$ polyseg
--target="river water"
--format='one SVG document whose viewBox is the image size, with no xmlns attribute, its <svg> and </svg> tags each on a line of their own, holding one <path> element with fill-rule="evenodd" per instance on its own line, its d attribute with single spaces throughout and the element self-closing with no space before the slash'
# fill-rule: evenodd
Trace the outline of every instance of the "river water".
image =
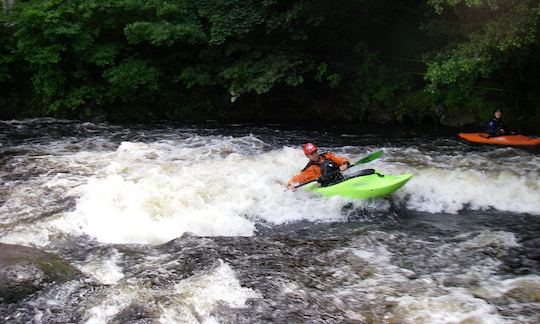
<svg viewBox="0 0 540 324">
<path fill-rule="evenodd" d="M 0 122 L 0 242 L 33 246 L 60 255 L 83 272 L 87 277 L 51 286 L 18 303 L 0 306 L 0 318 L 5 322 L 142 323 L 540 323 L 540 154 L 539 150 L 469 145 L 450 133 L 335 128 L 316 131 L 278 125 L 171 124 L 117 125 L 46 119 Z M 356 160 L 381 149 L 385 155 L 365 166 L 390 174 L 413 172 L 412 180 L 389 198 L 373 200 L 316 197 L 304 191 L 284 191 L 286 181 L 307 163 L 299 147 L 306 141 L 316 141 L 321 148 Z"/>
</svg>

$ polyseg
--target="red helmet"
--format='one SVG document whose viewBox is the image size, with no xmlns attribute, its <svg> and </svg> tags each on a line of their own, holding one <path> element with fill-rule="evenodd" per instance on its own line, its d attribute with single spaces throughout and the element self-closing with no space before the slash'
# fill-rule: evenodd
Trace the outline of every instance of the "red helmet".
<svg viewBox="0 0 540 324">
<path fill-rule="evenodd" d="M 307 143 L 303 145 L 303 151 L 306 155 L 310 155 L 316 152 L 317 152 L 318 149 L 317 146 L 312 143 Z"/>
</svg>

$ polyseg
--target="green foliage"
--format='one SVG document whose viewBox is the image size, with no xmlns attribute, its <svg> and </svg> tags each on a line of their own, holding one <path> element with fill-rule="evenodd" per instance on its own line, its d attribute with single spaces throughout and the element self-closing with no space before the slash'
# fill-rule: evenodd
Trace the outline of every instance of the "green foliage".
<svg viewBox="0 0 540 324">
<path fill-rule="evenodd" d="M 295 86 L 303 82 L 303 77 L 296 71 L 301 71 L 303 62 L 301 59 L 294 60 L 289 56 L 285 54 L 274 54 L 259 58 L 257 54 L 250 58 L 249 57 L 231 66 L 224 69 L 220 74 L 221 77 L 229 82 L 229 86 L 228 90 L 233 102 L 241 93 L 254 92 L 260 94 L 268 92 L 275 83 L 282 82 L 290 86 Z"/>
<path fill-rule="evenodd" d="M 159 76 L 159 70 L 151 65 L 147 62 L 140 60 L 129 58 L 119 64 L 104 71 L 103 75 L 108 84 L 108 93 L 114 98 L 119 98 L 125 101 L 128 101 L 138 97 L 138 92 L 148 93 L 157 92 L 159 89 L 158 84 Z"/>
<path fill-rule="evenodd" d="M 206 41 L 206 36 L 201 27 L 196 21 L 190 24 L 173 24 L 169 22 L 134 22 L 134 23 L 127 25 L 124 30 L 127 39 L 130 44 L 139 44 L 148 42 L 154 46 L 166 46 L 170 47 L 179 42 L 184 42 L 187 44 L 199 44 Z"/>
<path fill-rule="evenodd" d="M 414 110 L 414 109 L 422 111 L 431 111 L 435 110 L 437 104 L 439 100 L 438 100 L 437 96 L 431 93 L 421 90 L 406 92 L 404 96 L 402 101 L 402 105 L 405 110 Z"/>
<path fill-rule="evenodd" d="M 480 119 L 485 121 L 490 119 L 493 115 L 493 111 L 494 111 L 496 107 L 493 103 L 488 101 L 484 98 L 480 96 L 473 96 L 466 101 L 460 108 L 462 108 L 465 110 L 470 110 L 475 111 Z"/>
<path fill-rule="evenodd" d="M 325 63 L 320 63 L 315 69 L 315 73 L 314 77 L 316 81 L 322 82 L 327 81 L 330 88 L 334 89 L 338 87 L 341 81 L 341 77 L 339 74 L 335 73 L 329 73 L 328 69 L 328 65 Z"/>
<path fill-rule="evenodd" d="M 17 1 L 10 13 L 16 41 L 15 55 L 29 64 L 34 90 L 44 108 L 50 111 L 85 109 L 89 106 L 128 103 L 155 97 L 160 87 L 175 87 L 177 91 L 161 91 L 173 97 L 159 99 L 170 102 L 193 87 L 205 88 L 218 86 L 229 94 L 232 101 L 246 93 L 266 93 L 279 83 L 294 87 L 304 82 L 305 75 L 314 69 L 313 59 L 292 42 L 307 38 L 306 30 L 318 24 L 317 19 L 308 18 L 310 5 L 302 1 L 286 4 L 275 1 L 196 0 L 172 1 L 113 0 L 109 1 L 89 0 L 58 1 L 54 0 Z M 337 79 L 335 75 L 327 80 L 335 85 Z"/>
<path fill-rule="evenodd" d="M 0 14 L 0 85 L 14 97 L 28 98 L 28 103 L 50 114 L 59 114 L 141 107 L 170 116 L 201 116 L 212 113 L 219 115 L 228 107 L 261 107 L 271 114 L 275 106 L 295 107 L 329 113 L 316 105 L 337 108 L 344 118 L 361 119 L 369 109 L 387 109 L 402 117 L 410 107 L 442 105 L 449 109 L 459 109 L 486 94 L 478 88 L 484 81 L 506 90 L 506 95 L 523 107 L 538 107 L 540 88 L 539 65 L 539 42 L 540 4 L 535 0 L 347 0 L 340 1 L 214 0 L 17 0 L 11 9 Z M 429 92 L 425 97 L 412 95 L 427 85 Z M 425 65 L 418 64 L 423 56 Z M 0 93 L 1 101 L 7 96 Z"/>
<path fill-rule="evenodd" d="M 0 76 L 0 83 L 8 81 L 11 79 L 10 66 L 14 59 L 10 52 L 13 46 L 12 38 L 10 36 L 7 29 L 6 22 L 6 18 L 5 14 L 2 10 L 0 13 Z"/>
<path fill-rule="evenodd" d="M 396 98 L 399 94 L 408 90 L 411 86 L 410 76 L 401 74 L 389 68 L 380 62 L 378 55 L 367 48 L 365 44 L 361 43 L 355 47 L 355 54 L 359 61 L 355 68 L 347 95 L 348 104 L 354 107 L 355 112 L 358 116 L 362 116 L 370 107 L 374 103 L 384 107 L 390 107 L 396 102 Z"/>
<path fill-rule="evenodd" d="M 515 58 L 517 49 L 522 49 L 532 45 L 537 41 L 540 19 L 540 3 L 532 0 L 428 0 L 438 14 L 435 21 L 427 25 L 426 29 L 441 38 L 446 39 L 448 46 L 442 50 L 438 50 L 426 60 L 428 68 L 424 78 L 429 82 L 428 90 L 433 91 L 447 85 L 457 85 L 463 88 L 471 88 L 477 79 L 489 77 L 495 72 L 504 68 L 506 62 Z"/>
<path fill-rule="evenodd" d="M 247 35 L 252 31 L 253 27 L 264 23 L 266 9 L 275 3 L 268 2 L 261 9 L 255 1 L 245 1 L 241 2 L 233 0 L 225 0 L 219 1 L 209 0 L 197 2 L 198 13 L 209 21 L 210 26 L 209 35 L 209 45 L 219 45 L 225 43 L 226 40 L 232 38 L 241 38 Z"/>
<path fill-rule="evenodd" d="M 489 7 L 493 8 L 496 2 L 489 0 L 457 0 L 427 0 L 428 4 L 432 6 L 438 14 L 442 13 L 444 8 L 447 6 L 451 7 L 455 7 L 462 4 L 466 5 L 468 7 L 476 7 L 484 4 Z"/>
</svg>

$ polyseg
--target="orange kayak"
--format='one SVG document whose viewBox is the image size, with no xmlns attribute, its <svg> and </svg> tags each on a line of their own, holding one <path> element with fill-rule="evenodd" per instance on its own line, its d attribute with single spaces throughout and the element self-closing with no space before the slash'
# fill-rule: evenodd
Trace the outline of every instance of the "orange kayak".
<svg viewBox="0 0 540 324">
<path fill-rule="evenodd" d="M 540 138 L 529 137 L 522 135 L 505 135 L 492 137 L 488 137 L 488 133 L 459 133 L 458 136 L 470 142 L 488 144 L 493 144 L 510 146 L 514 145 L 519 146 L 533 146 L 540 145 Z"/>
</svg>

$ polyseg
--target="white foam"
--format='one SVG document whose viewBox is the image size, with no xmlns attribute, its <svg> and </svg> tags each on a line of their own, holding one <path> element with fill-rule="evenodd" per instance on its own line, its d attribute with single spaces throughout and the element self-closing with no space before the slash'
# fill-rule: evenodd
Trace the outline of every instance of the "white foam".
<svg viewBox="0 0 540 324">
<path fill-rule="evenodd" d="M 76 210 L 54 223 L 64 231 L 88 234 L 103 242 L 116 243 L 142 243 L 159 244 L 178 237 L 187 232 L 202 236 L 253 236 L 257 222 L 279 224 L 306 219 L 312 221 L 335 221 L 344 218 L 340 211 L 345 200 L 341 198 L 315 198 L 300 190 L 295 193 L 285 190 L 286 179 L 297 170 L 291 161 L 303 161 L 298 150 L 285 149 L 254 156 L 231 153 L 221 158 L 211 157 L 207 160 L 184 162 L 171 161 L 172 152 L 162 153 L 163 144 L 123 143 L 119 148 L 117 156 L 102 170 L 98 172 L 99 176 L 91 177 L 86 185 L 79 188 L 81 195 Z M 151 162 L 143 157 L 151 155 Z M 173 149 L 168 145 L 167 150 Z"/>
<path fill-rule="evenodd" d="M 88 259 L 81 263 L 75 264 L 75 266 L 84 273 L 91 276 L 103 284 L 110 285 L 115 284 L 124 277 L 123 269 L 117 264 L 122 257 L 122 254 L 115 249 L 114 248 L 106 258 L 101 255 L 93 255 Z"/>
<path fill-rule="evenodd" d="M 213 323 L 218 323 L 219 319 L 215 318 L 212 313 L 218 305 L 226 305 L 233 308 L 241 308 L 246 306 L 245 304 L 248 298 L 263 298 L 260 294 L 249 288 L 242 287 L 237 279 L 231 267 L 225 263 L 220 261 L 221 265 L 211 272 L 191 277 L 175 285 L 175 294 L 171 297 L 172 305 L 160 305 L 163 311 L 160 320 L 163 323 L 192 323 L 196 322 Z"/>
<path fill-rule="evenodd" d="M 525 282 L 520 283 L 500 281 L 492 272 L 500 262 L 489 257 L 479 261 L 464 273 L 459 272 L 464 269 L 452 270 L 445 268 L 426 274 L 418 276 L 409 270 L 397 266 L 393 263 L 394 255 L 386 249 L 379 238 L 381 236 L 391 240 L 393 235 L 381 232 L 370 232 L 368 236 L 363 236 L 351 242 L 352 246 L 347 248 L 341 248 L 332 252 L 336 254 L 351 252 L 356 256 L 366 262 L 357 267 L 367 273 L 371 272 L 370 276 L 356 276 L 355 268 L 349 268 L 349 264 L 342 269 L 334 269 L 334 276 L 338 275 L 348 279 L 343 287 L 336 287 L 344 300 L 349 296 L 361 295 L 363 299 L 375 303 L 386 302 L 396 302 L 395 306 L 390 309 L 385 317 L 392 321 L 411 323 L 460 323 L 464 322 L 505 323 L 504 317 L 499 314 L 496 307 L 490 304 L 484 298 L 477 298 L 479 288 L 473 287 L 449 287 L 441 284 L 448 276 L 459 277 L 465 281 L 493 282 L 495 287 L 500 287 L 497 292 L 506 291 L 517 286 L 524 286 Z M 469 233 L 472 237 L 462 243 L 452 243 L 441 247 L 442 252 L 436 256 L 442 260 L 451 258 L 455 255 L 462 255 L 471 245 L 480 246 L 498 244 L 509 246 L 514 246 L 515 242 L 505 233 Z M 351 314 L 363 315 L 354 309 L 350 309 Z M 412 275 L 414 280 L 408 279 Z"/>
<path fill-rule="evenodd" d="M 511 232 L 497 231 L 493 231 L 486 230 L 478 232 L 470 232 L 462 234 L 455 236 L 459 239 L 468 237 L 474 234 L 472 238 L 464 241 L 457 245 L 458 248 L 465 251 L 473 248 L 489 246 L 494 246 L 504 248 L 509 248 L 521 246 L 520 245 L 517 238 L 515 234 Z"/>
<path fill-rule="evenodd" d="M 132 290 L 126 291 L 116 291 L 112 294 L 107 295 L 99 304 L 92 307 L 85 312 L 83 319 L 86 324 L 100 324 L 109 322 L 118 312 L 130 305 L 133 301 L 137 300 L 139 293 Z"/>
<path fill-rule="evenodd" d="M 540 191 L 539 185 L 527 186 L 528 178 L 502 171 L 498 174 L 488 174 L 484 172 L 473 170 L 451 170 L 427 168 L 416 172 L 414 177 L 401 193 L 410 195 L 407 206 L 412 209 L 434 213 L 441 212 L 455 213 L 464 208 L 477 209 L 487 209 L 491 208 L 519 213 L 540 214 L 540 204 L 538 199 Z"/>
<path fill-rule="evenodd" d="M 467 156 L 444 155 L 432 153 L 425 154 L 413 149 L 394 149 L 384 156 L 385 162 L 377 161 L 373 164 L 389 173 L 397 173 L 410 172 L 415 175 L 404 187 L 393 195 L 406 203 L 406 208 L 433 213 L 445 212 L 450 213 L 456 213 L 465 208 L 474 210 L 493 209 L 518 213 L 527 213 L 540 215 L 540 158 L 533 156 L 529 159 L 522 158 L 518 161 L 512 157 L 498 160 L 490 155 L 471 154 Z"/>
<path fill-rule="evenodd" d="M 44 247 L 50 244 L 50 233 L 58 230 L 51 230 L 50 226 L 44 225 L 41 221 L 30 226 L 18 226 L 12 229 L 7 233 L 0 237 L 0 242 L 7 244 L 12 244 L 28 246 L 33 247 Z"/>
<path fill-rule="evenodd" d="M 517 291 L 521 292 L 521 298 L 525 299 L 529 298 L 528 302 L 538 302 L 538 294 L 540 291 L 540 276 L 536 275 L 527 275 L 520 277 L 502 280 L 491 280 L 482 284 L 476 292 L 477 294 L 487 298 L 499 298 L 508 294 L 513 291 Z"/>
<path fill-rule="evenodd" d="M 159 323 L 193 323 L 197 322 L 210 323 L 220 322 L 214 316 L 213 312 L 220 306 L 224 305 L 233 308 L 241 308 L 246 306 L 246 301 L 251 298 L 262 298 L 261 294 L 249 288 L 242 287 L 230 266 L 220 260 L 219 266 L 212 270 L 195 275 L 172 286 L 159 289 L 149 288 L 144 282 L 140 283 L 135 280 L 118 284 L 109 290 L 105 298 L 99 300 L 97 304 L 91 306 L 86 312 L 84 316 L 86 323 L 105 323 L 111 320 L 121 311 L 133 303 L 140 303 L 141 300 L 146 302 L 150 307 L 157 306 L 160 313 Z"/>
<path fill-rule="evenodd" d="M 31 228 L 13 228 L 0 239 L 5 242 L 27 242 L 40 246 L 48 244 L 49 237 L 64 233 L 79 235 L 87 234 L 103 242 L 116 243 L 142 243 L 159 244 L 178 237 L 187 232 L 203 236 L 241 236 L 254 235 L 256 223 L 281 224 L 302 220 L 315 221 L 338 221 L 345 219 L 340 210 L 347 200 L 339 198 L 317 198 L 301 190 L 294 193 L 285 190 L 285 184 L 288 178 L 302 167 L 305 159 L 298 149 L 286 148 L 270 151 L 260 151 L 268 147 L 254 136 L 250 135 L 242 138 L 192 136 L 179 143 L 171 140 L 151 143 L 122 143 L 115 152 L 105 151 L 91 152 L 85 151 L 69 154 L 59 146 L 57 150 L 61 155 L 48 157 L 47 162 L 53 171 L 60 170 L 70 172 L 52 172 L 47 176 L 30 180 L 22 189 L 12 188 L 13 192 L 37 187 L 44 192 L 54 191 L 69 196 L 79 196 L 75 210 L 65 211 L 33 223 Z M 4 208 L 8 208 L 5 214 L 19 213 L 35 214 L 36 203 L 28 204 L 24 195 L 17 195 Z"/>
<path fill-rule="evenodd" d="M 344 221 L 346 217 L 341 210 L 344 205 L 352 201 L 355 207 L 387 210 L 389 206 L 385 200 L 370 201 L 354 200 L 336 197 L 328 199 L 314 196 L 301 190 L 294 193 L 285 190 L 285 182 L 305 165 L 306 159 L 298 148 L 287 147 L 271 150 L 268 145 L 253 135 L 239 137 L 184 135 L 150 143 L 124 142 L 111 152 L 109 145 L 99 138 L 99 149 L 70 152 L 68 140 L 53 145 L 54 155 L 43 157 L 43 161 L 52 172 L 19 185 L 7 184 L 12 198 L 0 209 L 0 219 L 12 220 L 11 214 L 32 216 L 38 205 L 48 203 L 39 192 L 57 192 L 79 197 L 76 208 L 36 223 L 33 229 L 15 228 L 0 238 L 4 242 L 27 241 L 40 246 L 45 245 L 49 236 L 64 232 L 78 235 L 87 234 L 102 242 L 115 243 L 140 243 L 159 244 L 189 233 L 202 236 L 249 236 L 255 234 L 257 224 L 277 225 L 304 220 L 315 222 Z M 387 148 L 382 158 L 356 168 L 373 167 L 387 174 L 411 172 L 415 175 L 405 186 L 393 194 L 393 198 L 410 209 L 435 213 L 444 212 L 455 213 L 465 208 L 476 209 L 494 209 L 519 213 L 540 214 L 539 158 L 533 156 L 529 159 L 508 157 L 503 164 L 497 163 L 498 156 L 471 154 L 464 157 L 421 152 L 411 148 Z M 344 147 L 335 150 L 337 154 L 344 154 L 355 160 L 366 156 L 366 152 L 355 147 Z M 25 193 L 30 190 L 36 193 L 30 197 Z M 34 230 L 39 230 L 40 236 L 35 236 Z M 90 147 L 92 143 L 83 144 Z"/>
<path fill-rule="evenodd" d="M 455 288 L 446 293 L 439 296 L 422 296 L 422 299 L 417 296 L 406 296 L 395 298 L 389 297 L 388 300 L 397 301 L 399 309 L 395 312 L 400 314 L 408 321 L 415 323 L 461 323 L 466 322 L 477 323 L 505 323 L 504 318 L 498 315 L 496 307 L 485 302 L 484 300 L 474 297 L 464 290 Z"/>
</svg>

